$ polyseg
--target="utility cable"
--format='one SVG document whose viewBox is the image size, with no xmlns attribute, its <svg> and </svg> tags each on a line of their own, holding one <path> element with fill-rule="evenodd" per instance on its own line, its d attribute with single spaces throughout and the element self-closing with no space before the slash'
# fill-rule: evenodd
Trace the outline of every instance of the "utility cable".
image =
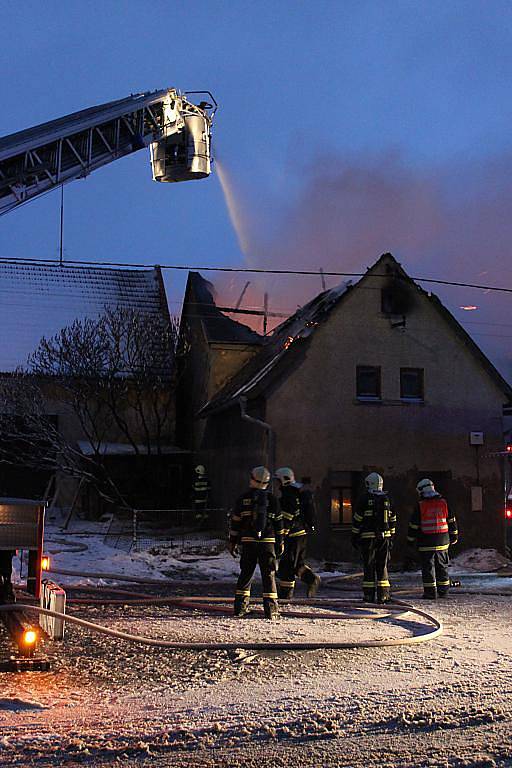
<svg viewBox="0 0 512 768">
<path fill-rule="evenodd" d="M 63 269 L 70 266 L 88 266 L 94 268 L 109 267 L 131 269 L 152 269 L 156 266 L 162 270 L 238 273 L 243 274 L 262 274 L 325 277 L 352 277 L 389 278 L 390 274 L 369 274 L 365 272 L 349 272 L 317 270 L 279 269 L 239 267 L 210 266 L 200 265 L 170 265 L 166 264 L 156 265 L 143 263 L 111 262 L 103 261 L 95 262 L 87 260 L 67 260 L 62 265 Z M 482 284 L 412 276 L 408 276 L 410 280 L 419 282 L 436 284 L 454 287 L 459 287 L 498 292 L 512 293 L 512 287 L 491 286 Z M 0 258 L 0 264 L 25 264 L 33 266 L 45 265 L 50 266 L 59 266 L 59 261 L 54 259 Z"/>
</svg>

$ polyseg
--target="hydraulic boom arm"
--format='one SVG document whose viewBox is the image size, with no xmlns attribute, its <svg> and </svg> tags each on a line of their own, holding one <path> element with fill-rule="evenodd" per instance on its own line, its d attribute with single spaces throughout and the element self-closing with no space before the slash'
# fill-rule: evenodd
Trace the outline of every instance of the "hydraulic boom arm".
<svg viewBox="0 0 512 768">
<path fill-rule="evenodd" d="M 86 176 L 94 170 L 132 152 L 150 146 L 153 179 L 157 181 L 180 181 L 207 177 L 210 173 L 210 148 L 212 119 L 217 106 L 211 94 L 207 93 L 215 106 L 203 100 L 198 107 L 173 88 L 139 94 L 91 108 L 0 138 L 0 215 L 64 183 Z"/>
</svg>

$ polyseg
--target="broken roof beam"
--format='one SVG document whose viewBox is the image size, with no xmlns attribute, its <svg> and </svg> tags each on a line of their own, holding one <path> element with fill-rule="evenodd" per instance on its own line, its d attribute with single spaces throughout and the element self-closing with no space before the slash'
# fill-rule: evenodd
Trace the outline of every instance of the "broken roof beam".
<svg viewBox="0 0 512 768">
<path fill-rule="evenodd" d="M 217 309 L 222 312 L 250 315 L 271 317 L 282 318 L 287 318 L 291 315 L 289 313 L 274 312 L 262 310 L 252 310 L 244 309 L 233 307 L 224 307 L 216 306 Z"/>
</svg>

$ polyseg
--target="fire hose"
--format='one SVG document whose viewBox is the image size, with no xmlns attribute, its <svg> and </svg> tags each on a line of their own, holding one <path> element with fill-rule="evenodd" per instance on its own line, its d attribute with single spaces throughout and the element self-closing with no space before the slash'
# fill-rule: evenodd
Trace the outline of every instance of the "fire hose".
<svg viewBox="0 0 512 768">
<path fill-rule="evenodd" d="M 239 649 L 256 651 L 283 650 L 352 649 L 357 648 L 397 646 L 422 643 L 433 639 L 441 634 L 443 630 L 442 623 L 430 614 L 400 601 L 393 601 L 392 605 L 375 606 L 375 609 L 394 610 L 395 604 L 401 613 L 407 612 L 420 616 L 435 627 L 429 632 L 404 638 L 394 638 L 381 640 L 347 641 L 259 642 L 185 642 L 151 638 L 113 629 L 67 614 L 23 603 L 0 605 L 0 612 L 5 612 L 21 610 L 29 613 L 50 616 L 111 637 L 152 647 L 179 650 L 234 650 Z M 172 599 L 187 608 L 187 603 L 196 608 L 205 606 L 195 600 L 205 600 L 205 597 L 197 598 L 184 597 Z M 351 601 L 343 601 L 345 608 L 360 609 L 362 604 Z M 307 601 L 312 604 L 326 601 L 320 598 Z M 218 598 L 218 600 L 231 601 L 231 598 Z M 311 619 L 315 615 L 308 614 Z"/>
<path fill-rule="evenodd" d="M 338 649 L 397 646 L 426 642 L 439 636 L 443 630 L 442 623 L 432 615 L 400 600 L 395 600 L 385 606 L 372 606 L 372 609 L 388 612 L 377 614 L 361 614 L 362 603 L 332 598 L 333 599 L 294 600 L 294 604 L 322 605 L 331 605 L 338 601 L 346 607 L 360 612 L 353 616 L 347 615 L 342 618 L 367 619 L 380 619 L 389 617 L 391 608 L 396 619 L 407 612 L 420 616 L 435 627 L 429 632 L 410 637 L 380 640 L 327 642 L 317 641 L 261 643 L 233 642 L 229 643 L 193 642 L 172 641 L 145 637 L 111 629 L 70 615 L 51 611 L 32 605 L 19 604 L 0 606 L 0 611 L 14 611 L 21 608 L 33 613 L 44 614 L 65 620 L 91 630 L 117 638 L 150 646 L 180 650 L 230 650 L 238 648 L 248 650 L 293 650 Z M 216 602 L 231 602 L 231 598 L 193 597 L 157 597 L 108 587 L 104 587 L 110 591 L 130 595 L 130 599 L 114 600 L 94 600 L 94 602 L 129 605 L 140 604 L 171 604 L 180 607 L 213 612 L 226 610 L 221 607 L 209 605 L 203 601 Z M 164 586 L 165 580 L 132 577 L 121 574 L 101 573 L 86 573 L 57 569 L 52 569 L 54 573 L 91 578 L 112 579 L 140 584 Z M 322 613 L 316 614 L 292 612 L 283 612 L 284 616 L 297 617 L 339 619 L 339 613 Z M 332 578 L 327 582 L 347 581 L 361 574 L 351 574 L 346 576 Z M 92 602 L 90 598 L 76 598 L 75 602 Z M 99 589 L 88 585 L 81 590 Z"/>
</svg>

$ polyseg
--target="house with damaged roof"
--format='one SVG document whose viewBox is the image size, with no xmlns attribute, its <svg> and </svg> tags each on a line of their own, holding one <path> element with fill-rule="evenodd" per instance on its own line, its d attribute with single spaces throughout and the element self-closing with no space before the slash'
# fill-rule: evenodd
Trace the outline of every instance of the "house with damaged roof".
<svg viewBox="0 0 512 768">
<path fill-rule="evenodd" d="M 421 477 L 431 477 L 458 515 L 461 549 L 474 546 L 504 548 L 505 530 L 502 474 L 499 460 L 491 454 L 503 446 L 503 409 L 512 402 L 512 389 L 440 300 L 411 280 L 391 254 L 384 254 L 360 280 L 322 292 L 280 325 L 266 338 L 248 338 L 245 352 L 223 369 L 222 361 L 205 340 L 201 360 L 189 373 L 196 386 L 195 416 L 204 421 L 194 445 L 209 468 L 216 505 L 228 507 L 246 485 L 249 467 L 261 464 L 293 467 L 298 480 L 309 483 L 315 492 L 319 525 L 311 546 L 314 553 L 334 561 L 353 558 L 350 543 L 352 506 L 369 471 L 381 472 L 399 515 L 397 551 L 403 553 L 408 519 L 416 501 L 415 485 Z"/>
<path fill-rule="evenodd" d="M 75 504 L 85 512 L 100 512 L 104 505 L 84 478 L 92 477 L 91 462 L 101 466 L 127 503 L 143 508 L 154 507 L 158 479 L 164 493 L 162 507 L 181 506 L 184 499 L 167 497 L 169 488 L 178 491 L 189 472 L 187 451 L 175 447 L 175 403 L 173 391 L 174 351 L 169 311 L 160 269 L 112 269 L 67 265 L 5 261 L 0 264 L 0 288 L 2 312 L 2 341 L 0 345 L 0 376 L 2 384 L 2 460 L 0 464 L 0 495 L 42 498 L 46 490 L 60 507 Z M 38 348 L 43 337 L 47 340 L 58 338 L 59 361 L 47 354 L 48 368 L 26 366 L 29 358 Z M 14 421 L 9 413 L 20 404 L 29 406 L 21 421 Z M 20 377 L 16 372 L 22 366 L 30 374 Z M 65 340 L 59 335 L 66 328 Z"/>
</svg>

